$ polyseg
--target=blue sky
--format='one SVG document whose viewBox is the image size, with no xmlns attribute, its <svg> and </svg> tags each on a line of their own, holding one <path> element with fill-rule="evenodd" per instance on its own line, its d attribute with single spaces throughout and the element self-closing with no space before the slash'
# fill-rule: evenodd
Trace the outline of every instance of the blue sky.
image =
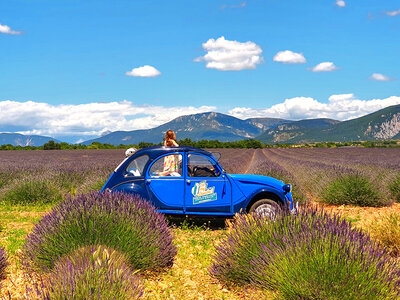
<svg viewBox="0 0 400 300">
<path fill-rule="evenodd" d="M 214 110 L 245 118 L 255 116 L 276 116 L 294 119 L 318 117 L 345 119 L 359 116 L 389 105 L 400 103 L 400 2 L 375 0 L 317 1 L 250 0 L 246 1 L 56 1 L 2 0 L 0 6 L 0 130 L 49 135 L 69 139 L 95 136 L 109 130 L 131 130 L 156 126 L 182 114 Z"/>
</svg>

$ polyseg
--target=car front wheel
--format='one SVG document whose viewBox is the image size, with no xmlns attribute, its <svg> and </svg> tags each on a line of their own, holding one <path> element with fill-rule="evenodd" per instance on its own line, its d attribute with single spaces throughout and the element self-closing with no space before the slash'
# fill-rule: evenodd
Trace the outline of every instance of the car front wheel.
<svg viewBox="0 0 400 300">
<path fill-rule="evenodd" d="M 250 207 L 249 212 L 251 213 L 255 213 L 273 220 L 274 219 L 275 219 L 277 214 L 281 211 L 281 208 L 278 203 L 270 199 L 261 199 L 257 201 Z"/>
</svg>

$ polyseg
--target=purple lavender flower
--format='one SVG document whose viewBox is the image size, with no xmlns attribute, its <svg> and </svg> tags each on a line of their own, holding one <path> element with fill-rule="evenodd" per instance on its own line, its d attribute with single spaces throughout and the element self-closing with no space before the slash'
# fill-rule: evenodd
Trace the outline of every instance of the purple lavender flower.
<svg viewBox="0 0 400 300">
<path fill-rule="evenodd" d="M 57 205 L 47 214 L 43 217 L 28 236 L 23 247 L 24 265 L 29 268 L 47 271 L 53 268 L 56 261 L 76 249 L 91 245 L 104 245 L 125 254 L 133 268 L 142 269 L 154 269 L 171 265 L 177 252 L 176 247 L 172 244 L 173 237 L 164 216 L 156 212 L 149 202 L 142 200 L 136 196 L 119 193 L 105 193 L 99 196 L 94 192 L 85 195 L 83 194 L 65 201 Z"/>
<path fill-rule="evenodd" d="M 5 248 L 0 247 L 0 280 L 2 280 L 6 278 L 6 269 L 9 263 L 8 262 L 8 258 L 6 253 L 4 249 Z"/>
<path fill-rule="evenodd" d="M 221 280 L 242 283 L 251 283 L 266 289 L 276 290 L 285 299 L 392 299 L 400 296 L 400 269 L 398 265 L 379 244 L 373 241 L 366 233 L 352 228 L 351 223 L 334 215 L 329 215 L 313 206 L 302 207 L 299 214 L 295 216 L 284 213 L 278 216 L 275 221 L 268 220 L 258 215 L 243 215 L 237 217 L 233 226 L 228 232 L 227 236 L 217 247 L 217 252 L 214 258 L 214 262 L 210 270 L 211 274 Z"/>
</svg>

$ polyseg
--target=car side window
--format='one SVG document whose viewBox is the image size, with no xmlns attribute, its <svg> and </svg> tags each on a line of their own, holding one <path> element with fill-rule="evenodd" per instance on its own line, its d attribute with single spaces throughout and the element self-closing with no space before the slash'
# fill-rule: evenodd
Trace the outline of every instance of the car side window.
<svg viewBox="0 0 400 300">
<path fill-rule="evenodd" d="M 126 169 L 125 174 L 129 176 L 140 177 L 144 175 L 143 173 L 145 165 L 149 159 L 149 156 L 145 155 L 141 155 L 143 156 L 140 156 L 131 161 L 131 162 Z"/>
<path fill-rule="evenodd" d="M 209 158 L 205 156 L 191 153 L 192 154 L 188 154 L 188 176 L 193 177 L 218 177 L 220 176 L 220 172 L 215 162 L 214 162 Z"/>
<path fill-rule="evenodd" d="M 182 155 L 180 154 L 171 154 L 159 158 L 155 161 L 151 167 L 149 172 L 151 177 L 178 177 L 182 176 Z"/>
</svg>

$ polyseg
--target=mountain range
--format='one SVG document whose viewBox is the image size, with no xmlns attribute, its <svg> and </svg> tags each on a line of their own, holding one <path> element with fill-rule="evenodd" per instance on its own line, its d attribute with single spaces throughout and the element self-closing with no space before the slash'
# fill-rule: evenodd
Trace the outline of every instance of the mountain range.
<svg viewBox="0 0 400 300">
<path fill-rule="evenodd" d="M 112 132 L 103 136 L 83 142 L 82 144 L 89 145 L 93 142 L 106 143 L 117 145 L 122 144 L 136 144 L 143 142 L 160 143 L 166 131 L 170 129 L 174 130 L 178 139 L 190 138 L 195 141 L 202 140 L 209 140 L 232 141 L 253 138 L 269 144 L 283 143 L 292 144 L 297 143 L 358 141 L 400 139 L 400 105 L 394 105 L 364 116 L 346 121 L 340 121 L 323 118 L 296 121 L 274 118 L 251 118 L 244 120 L 220 113 L 211 112 L 182 116 L 160 126 L 146 130 L 120 131 Z M 18 134 L 0 133 L 0 144 L 27 145 L 33 145 L 37 146 L 47 142 L 53 138 L 38 136 L 25 136 Z"/>
<path fill-rule="evenodd" d="M 395 105 L 383 109 L 365 116 L 341 122 L 331 120 L 329 125 L 326 123 L 319 126 L 315 126 L 315 120 L 305 120 L 283 124 L 267 129 L 264 133 L 256 138 L 265 143 L 299 143 L 322 142 L 330 141 L 335 142 L 358 141 L 379 140 L 400 139 L 400 105 Z M 312 122 L 312 126 L 307 125 L 308 122 Z"/>
<path fill-rule="evenodd" d="M 51 140 L 55 141 L 56 142 L 60 142 L 60 141 L 51 137 L 36 135 L 26 135 L 15 133 L 0 133 L 0 145 L 9 144 L 13 145 L 14 146 L 41 146 Z"/>
</svg>

